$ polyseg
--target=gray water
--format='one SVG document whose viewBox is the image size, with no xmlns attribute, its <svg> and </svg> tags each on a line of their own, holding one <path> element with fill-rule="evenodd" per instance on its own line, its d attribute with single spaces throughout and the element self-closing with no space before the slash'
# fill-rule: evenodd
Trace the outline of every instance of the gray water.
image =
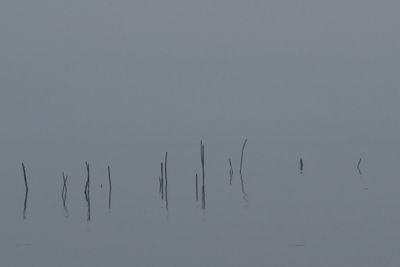
<svg viewBox="0 0 400 267">
<path fill-rule="evenodd" d="M 269 142 L 262 138 L 250 137 L 244 154 L 243 178 L 248 199 L 243 198 L 238 170 L 240 158 L 241 138 L 205 142 L 206 196 L 206 210 L 201 210 L 201 202 L 195 200 L 194 174 L 200 171 L 200 151 L 198 142 L 183 139 L 175 144 L 156 145 L 147 142 L 120 146 L 94 147 L 55 146 L 51 147 L 33 146 L 15 153 L 23 156 L 27 166 L 29 189 L 26 219 L 23 220 L 24 185 L 17 154 L 2 160 L 1 169 L 0 206 L 2 214 L 1 237 L 2 262 L 9 266 L 107 266 L 131 264 L 137 266 L 270 266 L 395 266 L 400 260 L 397 253 L 399 236 L 397 229 L 400 222 L 398 207 L 397 145 L 389 142 L 371 142 L 364 144 L 353 141 L 300 145 L 288 142 Z M 162 148 L 169 147 L 168 172 L 168 186 L 169 208 L 167 212 L 158 192 L 159 163 L 163 158 Z M 91 159 L 91 222 L 87 221 L 83 190 L 86 177 L 83 161 L 86 157 Z M 61 171 L 68 172 L 67 216 L 62 206 L 61 195 L 62 184 Z M 113 186 L 111 211 L 108 208 L 107 164 L 111 164 Z M 234 168 L 233 184 L 229 186 L 228 157 L 232 157 Z M 304 172 L 300 173 L 297 156 L 301 149 L 304 162 Z M 361 175 L 357 172 L 358 151 L 362 151 Z M 35 151 L 40 151 L 40 157 L 35 156 Z"/>
<path fill-rule="evenodd" d="M 1 1 L 0 9 L 0 266 L 305 266 L 399 266 L 400 184 L 398 167 L 400 146 L 399 95 L 399 3 L 391 1 L 248 1 L 104 1 L 84 0 L 67 2 L 39 0 L 35 1 Z M 206 209 L 195 198 L 195 174 L 201 177 L 200 140 L 205 143 Z M 168 211 L 159 194 L 160 163 L 168 151 Z M 85 161 L 89 161 L 91 173 L 90 190 L 91 218 L 88 222 L 84 190 L 86 179 Z M 63 172 L 68 175 L 66 211 L 61 198 Z M 21 165 L 23 161 L 26 167 L 29 190 L 24 217 L 25 189 Z M 107 166 L 111 167 L 112 183 L 112 202 L 109 210 Z M 239 171 L 242 144 L 247 137 L 242 171 L 244 198 Z M 229 158 L 233 164 L 233 182 L 229 183 Z M 304 163 L 303 173 L 299 168 L 300 157 Z M 361 157 L 360 173 L 356 166 Z"/>
</svg>

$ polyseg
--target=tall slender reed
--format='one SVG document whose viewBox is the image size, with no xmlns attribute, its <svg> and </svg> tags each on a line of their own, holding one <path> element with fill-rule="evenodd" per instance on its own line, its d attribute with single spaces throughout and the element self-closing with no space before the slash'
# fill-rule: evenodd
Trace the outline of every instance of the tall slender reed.
<svg viewBox="0 0 400 267">
<path fill-rule="evenodd" d="M 26 192 L 28 192 L 29 189 L 28 186 L 26 173 L 26 169 L 24 163 L 22 163 L 23 176 L 25 185 Z"/>
<path fill-rule="evenodd" d="M 240 175 L 241 185 L 241 189 L 243 197 L 243 201 L 244 199 L 247 203 L 247 198 L 248 196 L 245 190 L 245 187 L 242 173 L 243 161 L 244 150 L 247 143 L 247 138 L 246 138 L 242 146 L 241 153 L 240 169 L 239 173 Z"/>
<path fill-rule="evenodd" d="M 363 158 L 360 158 L 357 165 L 357 169 L 360 175 L 362 174 L 361 168 L 360 167 L 362 159 Z"/>
<path fill-rule="evenodd" d="M 164 197 L 164 176 L 163 178 L 164 174 L 164 169 L 163 162 L 161 162 L 161 175 L 160 186 L 161 198 L 163 201 Z"/>
<path fill-rule="evenodd" d="M 25 185 L 25 195 L 24 202 L 23 215 L 23 219 L 26 219 L 26 212 L 27 206 L 28 192 L 29 190 L 27 181 L 26 170 L 24 163 L 22 163 L 23 176 Z"/>
<path fill-rule="evenodd" d="M 87 179 L 86 181 L 84 193 L 85 193 L 85 199 L 87 203 L 87 210 L 88 208 L 87 215 L 87 220 L 89 221 L 91 220 L 90 203 L 90 167 L 88 162 L 85 162 L 87 174 Z"/>
<path fill-rule="evenodd" d="M 111 194 L 112 190 L 111 175 L 110 166 L 108 166 L 108 173 L 109 189 L 109 195 L 108 208 L 111 209 Z"/>
<path fill-rule="evenodd" d="M 243 144 L 241 152 L 241 156 L 240 167 L 240 174 L 242 174 L 243 158 L 244 150 L 247 143 L 247 138 L 246 138 Z"/>
<path fill-rule="evenodd" d="M 303 160 L 304 159 L 300 158 L 300 164 L 299 162 L 300 166 L 300 170 L 301 174 L 303 173 L 304 165 Z"/>
<path fill-rule="evenodd" d="M 229 163 L 230 167 L 229 172 L 229 181 L 230 185 L 232 185 L 233 175 L 234 172 L 233 171 L 232 163 L 230 157 L 229 159 Z"/>
<path fill-rule="evenodd" d="M 164 165 L 165 179 L 165 195 L 166 209 L 168 212 L 168 186 L 167 169 L 167 164 L 168 152 L 166 152 L 165 157 Z"/>
<path fill-rule="evenodd" d="M 196 197 L 196 201 L 198 201 L 198 175 L 196 172 L 195 181 L 195 187 Z"/>
<path fill-rule="evenodd" d="M 202 173 L 202 208 L 204 209 L 206 208 L 205 191 L 205 161 L 204 144 L 202 140 L 200 142 L 201 153 L 201 157 Z"/>
</svg>

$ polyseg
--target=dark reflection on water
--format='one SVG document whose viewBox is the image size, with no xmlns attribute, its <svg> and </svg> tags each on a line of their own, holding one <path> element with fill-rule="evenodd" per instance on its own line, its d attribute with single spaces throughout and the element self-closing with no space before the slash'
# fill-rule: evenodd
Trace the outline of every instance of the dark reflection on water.
<svg viewBox="0 0 400 267">
<path fill-rule="evenodd" d="M 63 186 L 61 196 L 63 204 L 63 207 L 65 211 L 66 217 L 68 217 L 68 210 L 66 206 L 67 192 L 67 184 L 68 176 L 65 175 L 63 171 L 62 176 L 63 182 Z"/>
<path fill-rule="evenodd" d="M 26 219 L 27 201 L 28 197 L 28 191 L 25 191 L 24 205 L 23 212 L 23 219 Z"/>
<path fill-rule="evenodd" d="M 247 202 L 248 200 L 248 195 L 245 190 L 244 179 L 243 180 L 243 176 L 240 172 L 241 187 L 242 195 L 243 200 Z"/>
</svg>

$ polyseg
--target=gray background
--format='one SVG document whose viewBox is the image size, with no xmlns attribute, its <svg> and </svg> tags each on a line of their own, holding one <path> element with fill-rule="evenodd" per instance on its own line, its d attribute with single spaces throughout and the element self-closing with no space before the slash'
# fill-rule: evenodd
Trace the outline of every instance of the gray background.
<svg viewBox="0 0 400 267">
<path fill-rule="evenodd" d="M 0 213 L 0 259 L 4 266 L 218 266 L 398 266 L 399 183 L 398 178 L 399 135 L 400 35 L 399 3 L 395 1 L 311 1 L 176 1 L 92 1 L 19 1 L 1 0 L 0 5 Z M 199 139 L 206 142 L 207 210 L 204 214 L 193 198 L 194 174 L 200 171 Z M 159 164 L 165 151 L 170 152 L 170 211 L 167 215 L 157 193 Z M 85 159 L 93 165 L 93 221 L 86 224 L 83 192 Z M 241 145 L 245 137 L 249 139 L 245 160 L 245 179 L 250 202 L 244 203 L 241 196 L 238 172 Z M 24 190 L 20 167 L 21 160 L 27 164 L 30 189 L 27 221 L 22 220 Z M 100 189 L 100 184 L 106 184 L 106 166 L 111 163 L 115 183 L 112 212 L 107 211 L 107 188 Z M 65 219 L 60 200 L 62 170 L 69 174 L 69 217 Z M 231 156 L 235 167 L 234 185 L 228 186 L 228 160 Z M 298 157 L 305 159 L 305 173 L 299 176 Z M 358 175 L 355 165 L 362 156 L 363 176 Z"/>
</svg>

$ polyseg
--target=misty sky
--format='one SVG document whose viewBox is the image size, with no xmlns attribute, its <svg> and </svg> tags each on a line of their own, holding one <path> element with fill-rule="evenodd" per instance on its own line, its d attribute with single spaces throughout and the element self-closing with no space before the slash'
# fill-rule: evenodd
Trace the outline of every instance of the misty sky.
<svg viewBox="0 0 400 267">
<path fill-rule="evenodd" d="M 3 142 L 34 141 L 62 142 L 69 140 L 115 142 L 132 138 L 157 137 L 161 130 L 170 135 L 181 133 L 200 138 L 203 134 L 224 134 L 235 131 L 267 133 L 272 136 L 336 137 L 355 136 L 397 138 L 400 133 L 399 118 L 400 52 L 399 17 L 400 3 L 396 1 L 349 0 L 329 1 L 305 0 L 240 1 L 236 0 L 198 1 L 152 1 L 146 0 L 128 1 L 122 0 L 22 1 L 2 0 L 0 4 L 0 138 Z"/>
<path fill-rule="evenodd" d="M 398 172 L 400 119 L 400 0 L 40 0 L 0 0 L 0 212 L 0 262 L 8 266 L 114 266 L 117 262 L 140 266 L 399 266 L 399 177 Z M 194 197 L 194 177 L 200 170 L 199 139 L 205 140 L 207 209 L 203 212 Z M 168 214 L 158 194 L 160 162 L 168 150 Z M 90 162 L 92 222 L 86 223 L 87 210 L 83 189 L 86 179 L 84 161 Z M 61 203 L 62 171 L 68 175 L 68 219 Z M 29 192 L 27 200 L 27 218 L 23 220 L 25 190 L 20 163 L 27 165 Z M 108 190 L 107 168 L 110 164 L 113 182 L 112 211 L 108 209 Z M 243 174 L 239 179 L 240 149 L 246 137 L 249 141 L 244 153 Z M 228 182 L 228 159 L 232 159 L 234 174 L 232 187 Z M 299 173 L 299 157 L 304 158 L 304 174 Z M 361 157 L 362 175 L 355 168 Z M 243 201 L 244 187 L 249 201 Z"/>
</svg>

